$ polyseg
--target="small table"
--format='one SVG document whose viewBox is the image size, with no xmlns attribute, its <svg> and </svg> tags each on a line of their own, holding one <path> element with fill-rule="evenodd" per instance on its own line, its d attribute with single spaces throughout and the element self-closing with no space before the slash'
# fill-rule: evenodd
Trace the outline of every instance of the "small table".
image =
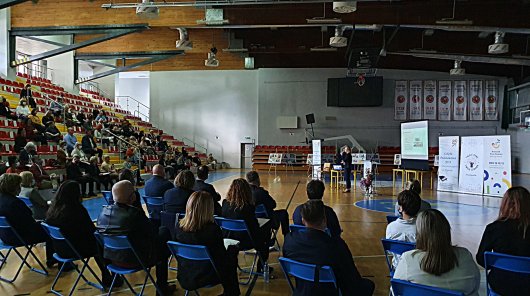
<svg viewBox="0 0 530 296">
<path fill-rule="evenodd" d="M 339 188 L 339 180 L 342 179 L 342 175 L 343 171 L 341 170 L 336 170 L 332 169 L 330 173 L 330 184 L 331 188 Z M 334 183 L 334 178 L 335 180 L 335 186 Z"/>
<path fill-rule="evenodd" d="M 409 175 L 414 175 L 414 179 L 417 179 L 423 187 L 423 175 L 427 173 L 431 174 L 430 175 L 430 189 L 433 189 L 433 176 L 432 171 L 416 170 L 405 170 L 405 178 L 408 182 L 409 179 Z"/>
<path fill-rule="evenodd" d="M 404 187 L 405 183 L 405 171 L 406 170 L 397 168 L 392 170 L 393 176 L 393 189 L 395 186 L 395 181 L 397 177 L 398 174 L 401 173 L 402 184 L 402 188 Z"/>
</svg>

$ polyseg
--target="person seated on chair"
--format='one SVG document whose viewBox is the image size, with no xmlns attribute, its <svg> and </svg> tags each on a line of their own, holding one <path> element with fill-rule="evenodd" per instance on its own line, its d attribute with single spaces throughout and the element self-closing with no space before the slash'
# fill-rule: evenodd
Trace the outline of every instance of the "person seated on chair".
<svg viewBox="0 0 530 296">
<path fill-rule="evenodd" d="M 33 156 L 37 154 L 36 149 L 36 145 L 32 142 L 27 142 L 23 149 L 21 151 L 20 149 L 19 158 L 19 162 L 21 167 L 28 165 L 31 165 L 32 163 Z"/>
<path fill-rule="evenodd" d="M 118 181 L 122 181 L 126 180 L 132 183 L 134 186 L 136 186 L 136 182 L 133 171 L 126 169 L 122 169 L 119 174 L 118 179 Z M 135 188 L 135 193 L 136 197 L 133 203 L 133 206 L 138 207 L 136 208 L 142 209 L 141 198 L 140 194 L 136 188 L 136 187 Z"/>
<path fill-rule="evenodd" d="M 71 157 L 77 156 L 81 160 L 85 162 L 88 162 L 89 159 L 88 158 L 84 151 L 83 151 L 81 147 L 81 143 L 76 143 L 74 148 L 71 153 Z"/>
<path fill-rule="evenodd" d="M 416 193 L 419 197 L 420 195 L 421 204 L 419 212 L 421 212 L 428 209 L 432 209 L 430 203 L 422 199 L 421 198 L 421 183 L 417 180 L 411 180 L 406 182 L 405 186 L 405 190 L 409 190 Z M 395 215 L 397 216 L 401 216 L 400 212 L 399 211 L 399 205 L 396 201 L 395 210 Z"/>
<path fill-rule="evenodd" d="M 79 182 L 68 180 L 61 184 L 54 200 L 46 216 L 46 224 L 60 228 L 61 233 L 66 237 L 78 253 L 85 258 L 93 257 L 101 272 L 103 286 L 109 288 L 113 277 L 105 266 L 111 262 L 103 259 L 103 250 L 100 244 L 96 240 L 94 233 L 96 229 L 91 219 L 87 210 L 82 204 L 81 192 L 79 188 Z M 71 251 L 68 245 L 54 241 L 54 248 L 59 255 L 64 258 L 74 257 L 75 255 Z M 119 278 L 119 283 L 114 286 L 121 286 L 124 281 Z"/>
<path fill-rule="evenodd" d="M 166 191 L 164 195 L 164 211 L 171 213 L 185 213 L 186 205 L 190 196 L 194 192 L 193 188 L 195 181 L 194 176 L 192 172 L 188 170 L 184 170 L 179 173 L 175 179 L 174 182 L 175 187 Z"/>
<path fill-rule="evenodd" d="M 99 148 L 98 149 L 97 144 L 95 141 L 91 130 L 86 130 L 86 134 L 83 136 L 82 141 L 82 151 L 87 155 L 91 156 L 98 155 L 98 159 L 101 163 L 103 151 Z"/>
<path fill-rule="evenodd" d="M 71 154 L 77 143 L 77 138 L 75 137 L 73 128 L 68 128 L 67 133 L 63 138 L 63 140 L 66 144 L 66 149 L 67 153 L 71 156 Z"/>
<path fill-rule="evenodd" d="M 23 119 L 23 120 L 27 119 L 30 114 L 30 110 L 25 99 L 21 99 L 18 106 L 16 107 L 15 112 L 19 119 Z"/>
<path fill-rule="evenodd" d="M 9 108 L 9 103 L 5 97 L 1 96 L 2 100 L 2 101 L 0 104 L 0 116 L 4 116 L 9 119 L 13 120 L 17 120 L 18 118 L 15 112 L 11 111 L 10 106 Z"/>
<path fill-rule="evenodd" d="M 103 158 L 103 162 L 101 163 L 100 168 L 101 173 L 108 174 L 109 174 L 111 184 L 112 186 L 114 181 L 118 182 L 119 176 L 114 167 L 114 164 L 111 164 L 110 157 L 111 156 L 105 155 Z"/>
<path fill-rule="evenodd" d="M 61 133 L 56 126 L 54 121 L 49 121 L 47 124 L 45 131 L 45 135 L 47 139 L 47 140 L 57 142 L 55 143 L 59 143 L 61 140 Z"/>
<path fill-rule="evenodd" d="M 152 177 L 146 181 L 145 185 L 144 190 L 146 196 L 155 197 L 164 197 L 164 194 L 169 190 L 175 188 L 173 184 L 169 181 L 165 179 L 165 170 L 163 166 L 157 163 L 152 170 Z"/>
<path fill-rule="evenodd" d="M 276 208 L 276 204 L 275 200 L 271 197 L 268 191 L 264 189 L 261 185 L 259 174 L 255 171 L 251 171 L 246 174 L 246 179 L 250 185 L 252 192 L 252 196 L 255 207 L 261 204 L 266 208 L 267 215 L 272 221 L 272 227 L 277 231 L 281 225 L 283 235 L 289 234 L 289 218 L 287 210 L 283 209 L 277 210 L 273 210 Z"/>
<path fill-rule="evenodd" d="M 327 227 L 326 214 L 325 207 L 322 201 L 317 199 L 311 199 L 301 205 L 301 212 L 303 223 L 308 229 L 305 231 L 300 231 L 292 232 L 286 235 L 283 250 L 284 257 L 307 264 L 314 264 L 318 266 L 330 266 L 336 278 L 338 288 L 343 295 L 354 295 L 365 296 L 372 295 L 375 287 L 374 283 L 370 280 L 362 277 L 358 271 L 355 264 L 351 253 L 346 243 L 340 237 L 328 235 L 325 231 Z M 296 288 L 293 295 L 338 295 L 339 293 L 333 284 L 329 283 L 317 283 L 296 279 Z"/>
<path fill-rule="evenodd" d="M 52 100 L 49 110 L 57 117 L 61 118 L 62 117 L 65 106 L 63 102 L 63 98 L 62 97 L 58 97 L 56 101 Z"/>
<path fill-rule="evenodd" d="M 66 175 L 68 180 L 75 180 L 81 184 L 81 193 L 83 198 L 95 196 L 97 195 L 93 192 L 94 183 L 93 179 L 86 173 L 86 171 L 89 165 L 87 163 L 81 162 L 79 156 L 75 155 L 72 160 L 70 164 L 66 168 Z M 89 192 L 86 196 L 86 189 L 88 183 L 89 188 Z"/>
<path fill-rule="evenodd" d="M 36 185 L 39 190 L 52 189 L 53 185 L 52 180 L 56 180 L 59 178 L 56 174 L 49 175 L 44 169 L 42 165 L 42 161 L 39 155 L 36 154 L 32 156 L 32 163 L 29 170 L 33 175 Z"/>
<path fill-rule="evenodd" d="M 225 231 L 225 237 L 239 241 L 242 248 L 247 249 L 254 248 L 260 255 L 260 259 L 258 262 L 258 273 L 263 269 L 263 263 L 261 259 L 266 263 L 269 255 L 269 243 L 271 236 L 271 225 L 270 221 L 260 226 L 260 225 L 255 213 L 255 206 L 252 197 L 252 192 L 250 186 L 246 180 L 241 177 L 232 181 L 227 195 L 222 204 L 222 217 L 230 219 L 244 220 L 248 229 L 250 236 L 246 233 L 230 233 Z"/>
<path fill-rule="evenodd" d="M 48 203 L 41 195 L 37 189 L 33 175 L 30 171 L 24 171 L 19 174 L 21 178 L 21 191 L 18 195 L 22 197 L 28 197 L 32 204 L 33 219 L 37 220 L 44 220 L 48 209 Z"/>
<path fill-rule="evenodd" d="M 192 163 L 196 166 L 201 166 L 201 161 L 199 157 L 198 153 L 194 153 L 193 157 L 192 158 Z"/>
<path fill-rule="evenodd" d="M 175 285 L 168 285 L 168 261 L 170 253 L 166 244 L 170 237 L 168 229 L 164 227 L 156 228 L 145 215 L 144 210 L 133 206 L 136 198 L 134 186 L 130 181 L 124 180 L 116 183 L 112 189 L 112 193 L 115 203 L 111 205 L 104 206 L 101 213 L 98 218 L 96 227 L 98 232 L 108 235 L 126 235 L 142 261 L 148 266 L 156 265 L 156 281 L 158 286 L 162 291 L 164 295 L 171 295 L 176 289 Z M 140 264 L 135 256 L 129 251 L 110 249 L 104 248 L 104 258 L 112 261 L 113 264 L 129 268 L 136 267 Z"/>
<path fill-rule="evenodd" d="M 470 252 L 465 248 L 453 246 L 451 242 L 451 231 L 449 222 L 446 218 L 440 211 L 434 209 L 430 209 L 419 213 L 416 223 L 416 249 L 403 253 L 395 271 L 393 278 L 412 282 L 417 284 L 424 285 L 457 291 L 465 295 L 478 296 L 478 290 L 480 286 L 480 272 Z"/>
<path fill-rule="evenodd" d="M 45 127 L 37 114 L 38 109 L 32 109 L 30 113 L 30 115 L 28 115 L 28 119 L 31 120 L 32 123 L 34 127 L 39 133 L 43 133 L 45 131 Z"/>
<path fill-rule="evenodd" d="M 215 190 L 214 186 L 205 182 L 208 178 L 209 170 L 207 166 L 200 166 L 197 170 L 197 179 L 195 180 L 195 184 L 193 188 L 194 191 L 204 191 L 210 194 L 214 202 L 214 214 L 221 217 L 222 211 L 221 205 L 218 203 L 221 199 L 220 194 Z"/>
<path fill-rule="evenodd" d="M 476 258 L 478 264 L 485 267 L 484 258 L 484 252 L 496 252 L 515 256 L 530 257 L 530 192 L 523 187 L 512 187 L 506 191 L 502 199 L 499 211 L 499 216 L 495 221 L 487 225 L 480 243 Z M 497 269 L 492 269 L 487 275 L 489 285 L 494 292 L 500 295 L 512 296 L 513 295 L 530 295 L 530 278 L 526 275 L 520 275 Z"/>
<path fill-rule="evenodd" d="M 32 212 L 22 200 L 17 197 L 21 190 L 21 177 L 17 174 L 6 173 L 0 176 L 0 215 L 5 217 L 13 228 L 27 244 L 31 245 L 39 243 L 46 242 L 46 265 L 50 268 L 58 262 L 53 258 L 54 250 L 50 239 L 40 224 L 34 220 Z M 17 246 L 21 243 L 17 237 L 8 232 L 0 231 L 0 238 L 4 244 Z"/>
<path fill-rule="evenodd" d="M 41 121 L 44 126 L 49 126 L 47 125 L 51 122 L 55 122 L 55 119 L 53 115 L 51 110 L 48 110 L 42 118 L 42 120 Z"/>
<path fill-rule="evenodd" d="M 332 236 L 336 237 L 340 237 L 342 230 L 337 215 L 331 207 L 325 205 L 325 212 L 327 224 L 327 228 L 330 232 Z M 306 189 L 307 195 L 309 200 L 322 200 L 325 189 L 325 186 L 323 182 L 319 180 L 312 180 L 307 184 Z M 293 213 L 293 223 L 297 225 L 303 225 L 302 217 L 301 213 L 302 205 L 298 205 L 295 209 Z"/>
<path fill-rule="evenodd" d="M 387 225 L 386 232 L 386 239 L 396 240 L 408 242 L 416 242 L 416 217 L 419 211 L 421 203 L 421 198 L 414 192 L 410 190 L 403 190 L 398 196 L 399 211 L 402 215 L 401 217 Z M 399 255 L 394 255 L 392 264 L 396 268 L 400 257 Z"/>
<path fill-rule="evenodd" d="M 224 291 L 223 295 L 229 296 L 234 295 L 240 295 L 237 271 L 237 265 L 238 247 L 229 245 L 228 250 L 224 247 L 223 234 L 220 228 L 214 221 L 214 203 L 213 199 L 208 192 L 200 191 L 192 194 L 187 202 L 185 216 L 184 218 L 180 220 L 176 228 L 176 241 L 186 244 L 206 246 L 216 269 L 218 274 L 217 275 L 210 262 L 201 262 L 188 260 L 177 256 L 179 270 L 177 278 L 182 287 L 188 290 L 192 291 L 208 285 L 220 283 L 223 285 Z"/>
</svg>

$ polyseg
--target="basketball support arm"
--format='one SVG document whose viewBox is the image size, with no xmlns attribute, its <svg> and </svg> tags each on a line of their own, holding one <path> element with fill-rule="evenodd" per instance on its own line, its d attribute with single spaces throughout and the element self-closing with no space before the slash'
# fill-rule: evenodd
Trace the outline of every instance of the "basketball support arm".
<svg viewBox="0 0 530 296">
<path fill-rule="evenodd" d="M 349 135 L 344 135 L 346 136 L 340 136 L 328 138 L 323 139 L 322 141 L 328 141 L 343 140 L 345 139 L 350 141 L 352 145 L 352 148 L 357 148 L 360 152 L 365 153 L 366 153 L 366 151 L 357 141 L 353 136 Z"/>
</svg>

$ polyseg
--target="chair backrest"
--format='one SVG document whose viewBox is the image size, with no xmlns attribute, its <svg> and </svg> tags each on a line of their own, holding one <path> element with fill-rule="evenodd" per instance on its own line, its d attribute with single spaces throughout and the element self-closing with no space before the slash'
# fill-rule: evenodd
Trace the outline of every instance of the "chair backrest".
<svg viewBox="0 0 530 296">
<path fill-rule="evenodd" d="M 394 221 L 398 219 L 399 217 L 400 216 L 388 215 L 387 214 L 386 219 L 388 224 L 389 224 Z"/>
<path fill-rule="evenodd" d="M 268 218 L 268 214 L 266 209 L 264 205 L 265 204 L 258 204 L 260 205 L 256 205 L 256 208 L 255 213 L 257 218 Z"/>
<path fill-rule="evenodd" d="M 27 197 L 18 196 L 19 199 L 23 201 L 26 205 L 26 206 L 30 208 L 34 206 L 33 205 L 30 199 Z"/>
<path fill-rule="evenodd" d="M 216 222 L 222 229 L 233 232 L 248 232 L 247 226 L 244 220 L 240 220 L 230 219 L 219 217 L 215 217 Z"/>
<path fill-rule="evenodd" d="M 127 236 L 121 235 L 115 236 L 117 235 L 107 235 L 96 232 L 95 234 L 97 238 L 101 241 L 104 247 L 109 249 L 116 250 L 133 250 L 132 246 L 129 241 Z"/>
<path fill-rule="evenodd" d="M 405 252 L 416 249 L 416 244 L 414 243 L 402 241 L 386 239 L 381 239 L 382 243 L 385 254 L 385 258 L 389 269 L 390 275 L 392 278 L 394 271 L 394 267 L 391 260 L 389 256 L 392 255 L 401 255 Z"/>
<path fill-rule="evenodd" d="M 318 265 L 304 263 L 283 257 L 279 257 L 279 261 L 282 269 L 285 275 L 292 290 L 295 290 L 289 278 L 289 274 L 290 275 L 296 278 L 311 282 L 328 283 L 333 283 L 337 289 L 337 283 L 332 268 L 329 266 L 324 266 L 316 267 Z M 314 279 L 317 274 L 317 269 L 318 267 L 318 279 Z"/>
<path fill-rule="evenodd" d="M 391 283 L 392 291 L 394 296 L 422 296 L 426 295 L 433 296 L 463 296 L 464 293 L 456 291 L 450 290 L 434 287 L 417 284 L 406 281 L 394 279 L 391 279 Z"/>
<path fill-rule="evenodd" d="M 4 216 L 0 216 L 0 228 L 6 229 L 7 228 L 11 228 L 11 226 L 7 220 L 8 219 Z"/>
<path fill-rule="evenodd" d="M 42 222 L 41 224 L 44 229 L 52 239 L 57 240 L 65 240 L 65 238 L 63 234 L 61 233 L 60 228 L 53 226 L 50 225 L 46 223 Z"/>
<path fill-rule="evenodd" d="M 149 213 L 149 217 L 152 219 L 159 220 L 160 218 L 160 213 L 163 209 L 164 201 L 165 200 L 161 197 L 142 196 L 146 204 Z"/>
<path fill-rule="evenodd" d="M 200 261 L 211 261 L 211 258 L 207 249 L 206 246 L 198 245 L 194 245 L 184 244 L 177 242 L 173 241 L 169 241 L 167 244 L 172 254 L 176 256 L 191 260 Z"/>
<path fill-rule="evenodd" d="M 102 194 L 104 199 L 105 199 L 108 205 L 114 204 L 113 196 L 111 191 L 101 191 Z"/>
<path fill-rule="evenodd" d="M 290 224 L 289 227 L 290 232 L 304 232 L 308 230 L 309 229 L 305 226 L 304 225 Z M 331 236 L 331 233 L 329 229 L 327 227 L 324 231 L 330 236 Z"/>
<path fill-rule="evenodd" d="M 161 211 L 160 214 L 160 222 L 161 226 L 165 226 L 170 231 L 172 239 L 176 238 L 175 237 L 175 230 L 181 214 L 175 213 L 170 213 L 165 211 Z"/>
<path fill-rule="evenodd" d="M 516 256 L 505 254 L 493 252 L 485 252 L 484 256 L 485 268 L 487 270 L 494 268 L 515 273 L 525 274 L 530 275 L 530 257 L 526 257 Z"/>
</svg>

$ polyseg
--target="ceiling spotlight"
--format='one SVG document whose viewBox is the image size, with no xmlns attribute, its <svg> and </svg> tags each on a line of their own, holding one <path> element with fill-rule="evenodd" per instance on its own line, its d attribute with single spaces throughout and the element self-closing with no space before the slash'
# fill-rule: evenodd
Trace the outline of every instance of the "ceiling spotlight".
<svg viewBox="0 0 530 296">
<path fill-rule="evenodd" d="M 459 60 L 455 60 L 454 62 L 454 66 L 451 70 L 450 68 L 450 75 L 465 75 L 465 69 L 463 68 L 461 68 L 461 61 Z"/>
<path fill-rule="evenodd" d="M 335 36 L 331 37 L 330 40 L 329 45 L 333 47 L 346 47 L 348 43 L 348 39 L 347 38 L 342 36 L 344 31 L 344 27 L 342 26 L 337 26 L 335 30 Z"/>
<path fill-rule="evenodd" d="M 208 52 L 208 57 L 205 61 L 205 66 L 210 67 L 218 67 L 220 63 L 218 59 L 216 57 L 217 49 L 218 48 L 214 47 L 210 49 L 210 52 Z"/>
<path fill-rule="evenodd" d="M 494 44 L 489 45 L 488 48 L 488 53 L 491 54 L 500 54 L 507 53 L 509 50 L 509 44 L 503 43 L 503 39 L 506 33 L 498 31 L 495 34 L 495 39 Z"/>
<path fill-rule="evenodd" d="M 356 11 L 357 9 L 357 1 L 335 1 L 337 2 L 333 2 L 333 11 L 337 13 L 351 13 Z"/>
<path fill-rule="evenodd" d="M 141 2 L 136 8 L 136 15 L 141 18 L 148 19 L 154 19 L 159 17 L 159 9 L 155 4 L 153 1 L 147 0 L 142 0 L 142 4 Z"/>
</svg>

